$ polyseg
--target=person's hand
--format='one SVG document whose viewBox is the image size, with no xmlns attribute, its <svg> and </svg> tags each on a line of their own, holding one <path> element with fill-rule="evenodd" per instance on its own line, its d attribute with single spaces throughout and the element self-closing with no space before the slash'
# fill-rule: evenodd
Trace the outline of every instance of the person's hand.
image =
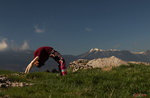
<svg viewBox="0 0 150 98">
<path fill-rule="evenodd" d="M 32 64 L 29 64 L 26 69 L 25 72 L 25 73 L 29 73 L 30 70 L 32 66 Z"/>
<path fill-rule="evenodd" d="M 40 58 L 38 56 L 34 58 L 31 62 L 26 68 L 25 73 L 29 73 L 29 72 L 32 67 L 34 63 L 35 62 Z M 39 64 L 38 62 L 37 64 Z"/>
</svg>

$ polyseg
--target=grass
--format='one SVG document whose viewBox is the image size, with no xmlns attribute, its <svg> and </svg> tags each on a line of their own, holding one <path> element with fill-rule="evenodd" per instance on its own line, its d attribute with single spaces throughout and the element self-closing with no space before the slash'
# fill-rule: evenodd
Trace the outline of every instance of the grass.
<svg viewBox="0 0 150 98">
<path fill-rule="evenodd" d="M 150 77 L 149 79 L 150 73 L 150 66 L 133 64 L 129 64 L 131 65 L 127 66 L 121 65 L 123 66 L 113 68 L 111 71 L 103 71 L 100 69 L 84 70 L 80 70 L 74 73 L 68 71 L 68 75 L 63 77 L 60 76 L 56 73 L 37 72 L 31 73 L 26 75 L 26 74 L 15 75 L 14 72 L 4 71 L 0 71 L 0 75 L 7 75 L 10 80 L 13 81 L 22 81 L 29 82 L 35 84 L 32 86 L 22 87 L 0 88 L 0 96 L 3 97 L 7 95 L 11 98 L 133 98 L 133 94 L 141 94 L 142 98 L 142 94 L 146 94 L 147 97 L 150 97 Z"/>
</svg>

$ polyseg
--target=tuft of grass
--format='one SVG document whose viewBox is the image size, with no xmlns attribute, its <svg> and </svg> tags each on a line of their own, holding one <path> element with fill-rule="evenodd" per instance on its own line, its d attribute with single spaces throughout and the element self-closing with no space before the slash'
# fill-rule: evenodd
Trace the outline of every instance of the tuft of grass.
<svg viewBox="0 0 150 98">
<path fill-rule="evenodd" d="M 16 72 L 5 70 L 0 70 L 0 75 L 8 75 Z"/>
<path fill-rule="evenodd" d="M 0 88 L 0 96 L 4 97 L 5 96 L 7 95 L 13 98 L 65 98 L 71 98 L 69 97 L 78 98 L 107 98 L 126 98 L 130 97 L 132 98 L 134 94 L 146 94 L 146 97 L 150 97 L 150 77 L 149 79 L 150 73 L 150 66 L 147 66 L 139 64 L 129 64 L 129 66 L 123 65 L 119 67 L 112 68 L 112 70 L 108 71 L 103 71 L 100 69 L 94 69 L 80 70 L 76 72 L 69 72 L 68 75 L 63 77 L 58 75 L 57 73 L 36 72 L 28 74 L 22 74 L 17 76 L 13 75 L 15 73 L 9 73 L 8 76 L 9 79 L 12 79 L 12 81 L 25 81 L 29 82 L 34 83 L 34 85 L 25 87 Z M 0 72 L 1 73 L 3 74 L 3 72 L 7 74 L 7 72 L 3 71 Z"/>
</svg>

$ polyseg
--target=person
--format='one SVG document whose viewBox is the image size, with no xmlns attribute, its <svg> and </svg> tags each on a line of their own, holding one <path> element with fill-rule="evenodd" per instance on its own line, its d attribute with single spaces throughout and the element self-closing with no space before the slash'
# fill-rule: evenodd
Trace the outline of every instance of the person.
<svg viewBox="0 0 150 98">
<path fill-rule="evenodd" d="M 52 58 L 59 64 L 58 67 L 60 74 L 61 75 L 63 76 L 67 74 L 66 66 L 65 61 L 61 54 L 53 49 L 52 47 L 44 46 L 45 47 L 41 47 L 37 49 L 34 53 L 34 58 L 26 68 L 25 73 L 29 73 L 31 68 L 32 68 L 33 64 L 34 65 L 39 68 L 44 65 L 44 64 L 49 58 L 50 56 Z"/>
</svg>

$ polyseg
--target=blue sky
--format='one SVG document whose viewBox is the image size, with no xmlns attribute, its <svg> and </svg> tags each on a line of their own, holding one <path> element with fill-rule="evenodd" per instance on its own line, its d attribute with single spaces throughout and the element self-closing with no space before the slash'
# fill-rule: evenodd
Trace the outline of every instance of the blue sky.
<svg viewBox="0 0 150 98">
<path fill-rule="evenodd" d="M 150 5 L 150 0 L 1 0 L 0 3 L 0 50 L 5 50 L 6 48 L 25 49 L 30 49 L 34 50 L 41 46 L 51 46 L 63 54 L 70 54 L 77 55 L 81 53 L 85 52 L 92 48 L 107 49 L 115 49 L 137 51 L 144 51 L 150 49 Z"/>
</svg>

